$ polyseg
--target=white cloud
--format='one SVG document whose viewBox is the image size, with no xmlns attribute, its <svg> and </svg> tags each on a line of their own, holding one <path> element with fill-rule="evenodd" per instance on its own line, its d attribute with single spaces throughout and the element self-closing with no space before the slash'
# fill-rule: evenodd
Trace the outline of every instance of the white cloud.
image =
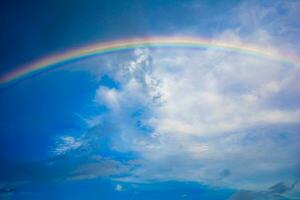
<svg viewBox="0 0 300 200">
<path fill-rule="evenodd" d="M 136 181 L 163 180 L 184 180 L 249 189 L 265 187 L 277 181 L 293 179 L 299 165 L 294 153 L 298 151 L 295 142 L 286 147 L 279 146 L 275 138 L 285 129 L 300 122 L 300 112 L 299 105 L 292 108 L 277 105 L 273 102 L 280 101 L 282 94 L 291 92 L 290 87 L 297 83 L 297 75 L 283 76 L 282 71 L 288 73 L 299 69 L 286 67 L 280 63 L 244 55 L 219 52 L 214 50 L 196 51 L 191 52 L 187 50 L 151 51 L 151 69 L 145 69 L 142 62 L 135 66 L 135 71 L 128 70 L 125 76 L 111 75 L 122 84 L 120 89 L 99 88 L 96 97 L 97 101 L 103 103 L 111 109 L 110 115 L 116 122 L 121 136 L 114 144 L 113 148 L 122 151 L 135 151 L 142 157 L 141 167 L 133 171 L 132 177 L 126 180 Z M 146 108 L 146 112 L 141 116 L 141 123 L 154 129 L 149 136 L 142 137 L 132 120 L 132 114 L 140 108 Z M 299 137 L 292 130 L 288 137 L 290 142 Z M 290 175 L 282 178 L 282 171 L 289 171 Z M 244 144 L 250 136 L 256 137 L 248 144 Z M 280 127 L 273 134 L 270 126 Z M 223 170 L 229 171 L 228 176 L 222 177 Z M 122 64 L 123 75 L 126 68 Z M 259 174 L 261 176 L 252 179 Z"/>
<path fill-rule="evenodd" d="M 57 147 L 55 148 L 54 152 L 59 155 L 59 154 L 63 154 L 71 150 L 74 150 L 82 146 L 83 143 L 82 142 L 80 139 L 77 139 L 71 136 L 63 136 L 59 139 Z"/>
<path fill-rule="evenodd" d="M 297 178 L 300 164 L 298 160 L 299 146 L 295 141 L 299 141 L 298 129 L 300 118 L 300 103 L 298 99 L 300 93 L 298 81 L 300 76 L 299 68 L 268 59 L 232 52 L 221 51 L 213 49 L 200 50 L 158 49 L 154 50 L 138 49 L 133 52 L 133 60 L 113 58 L 106 70 L 113 79 L 121 85 L 119 89 L 100 86 L 96 93 L 95 102 L 109 107 L 109 113 L 102 117 L 114 122 L 118 135 L 114 138 L 112 148 L 124 152 L 132 151 L 138 154 L 140 159 L 139 167 L 123 180 L 140 181 L 163 180 L 180 180 L 195 181 L 209 184 L 248 189 L 265 188 L 279 181 L 291 181 Z M 236 17 L 240 25 L 215 36 L 230 43 L 255 43 L 269 47 L 276 47 L 282 52 L 294 52 L 292 46 L 288 46 L 270 32 L 277 26 L 285 23 L 278 22 L 264 26 L 266 16 L 268 19 L 277 12 L 275 8 L 258 8 L 253 11 L 243 5 L 236 10 Z M 138 118 L 134 117 L 137 112 L 141 113 Z M 250 33 L 245 36 L 245 29 Z M 148 127 L 151 131 L 145 132 Z"/>
<path fill-rule="evenodd" d="M 123 191 L 123 186 L 119 184 L 118 183 L 115 187 L 115 191 L 119 192 Z"/>
<path fill-rule="evenodd" d="M 78 166 L 75 170 L 71 172 L 70 177 L 68 177 L 68 180 L 76 180 L 89 179 L 93 179 L 99 177 L 103 177 L 118 176 L 123 173 L 127 173 L 130 169 L 130 167 L 118 161 L 106 158 L 100 158 L 102 159 L 93 160 L 93 162 L 87 163 L 82 163 L 84 164 Z"/>
</svg>

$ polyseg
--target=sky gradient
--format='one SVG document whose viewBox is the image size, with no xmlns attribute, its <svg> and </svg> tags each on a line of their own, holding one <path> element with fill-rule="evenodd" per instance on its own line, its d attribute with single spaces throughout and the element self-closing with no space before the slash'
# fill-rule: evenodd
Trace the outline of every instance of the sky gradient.
<svg viewBox="0 0 300 200">
<path fill-rule="evenodd" d="M 1 6 L 0 37 L 1 48 L 0 77 L 11 77 L 4 80 L 15 80 L 8 84 L 0 84 L 0 199 L 150 199 L 224 199 L 235 200 L 300 199 L 300 142 L 300 87 L 299 83 L 300 73 L 299 63 L 300 55 L 299 37 L 300 33 L 300 3 L 296 1 L 178 1 L 158 0 L 146 1 L 52 1 L 6 2 Z M 143 41 L 147 38 L 161 38 L 170 41 L 167 49 L 160 43 L 148 45 L 133 45 L 125 48 L 115 45 L 116 50 L 102 53 L 103 45 L 113 41 L 130 41 L 138 37 Z M 202 42 L 199 48 L 192 45 L 178 45 L 173 38 L 191 38 Z M 249 47 L 255 47 L 256 54 L 244 50 Z M 23 71 L 28 73 L 10 75 L 8 73 Z M 233 48 L 219 48 L 220 44 L 225 44 Z M 31 75 L 29 69 L 40 69 Z M 212 45 L 210 41 L 219 41 Z"/>
</svg>

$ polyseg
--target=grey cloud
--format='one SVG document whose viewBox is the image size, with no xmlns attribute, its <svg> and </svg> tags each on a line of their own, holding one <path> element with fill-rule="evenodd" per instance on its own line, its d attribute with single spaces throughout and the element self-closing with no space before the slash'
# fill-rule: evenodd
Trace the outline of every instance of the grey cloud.
<svg viewBox="0 0 300 200">
<path fill-rule="evenodd" d="M 225 169 L 220 172 L 220 176 L 221 180 L 223 178 L 225 178 L 231 175 L 231 171 L 229 169 Z"/>
<path fill-rule="evenodd" d="M 266 194 L 265 194 L 262 192 L 243 191 L 240 191 L 236 193 L 228 200 L 265 200 L 269 199 Z"/>
<path fill-rule="evenodd" d="M 295 187 L 295 185 L 297 182 L 294 183 L 289 186 L 288 186 L 282 182 L 280 182 L 274 185 L 269 188 L 269 193 L 273 194 L 277 194 L 279 195 L 291 190 Z"/>
<path fill-rule="evenodd" d="M 296 182 L 292 184 L 288 185 L 282 182 L 278 182 L 280 183 L 275 184 L 264 191 L 252 191 L 242 190 L 237 192 L 232 196 L 231 196 L 229 200 L 270 200 L 291 199 L 300 199 L 300 197 L 289 195 L 284 195 L 287 193 L 293 190 L 296 184 Z"/>
</svg>

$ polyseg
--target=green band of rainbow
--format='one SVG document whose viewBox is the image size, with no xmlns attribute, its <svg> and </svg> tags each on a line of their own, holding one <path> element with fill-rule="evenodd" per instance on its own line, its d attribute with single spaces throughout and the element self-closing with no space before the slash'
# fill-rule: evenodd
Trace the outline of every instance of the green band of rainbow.
<svg viewBox="0 0 300 200">
<path fill-rule="evenodd" d="M 200 38 L 182 37 L 147 37 L 149 38 L 131 39 L 121 40 L 110 42 L 95 44 L 80 48 L 71 50 L 64 53 L 51 56 L 38 60 L 28 65 L 22 66 L 0 77 L 0 84 L 7 84 L 48 69 L 63 63 L 84 58 L 95 55 L 99 55 L 110 52 L 114 52 L 122 50 L 138 48 L 171 47 L 182 48 L 211 48 L 236 52 L 255 56 L 268 58 L 280 62 L 284 62 L 296 66 L 300 66 L 300 60 L 294 56 L 288 55 L 284 55 L 275 50 L 276 49 L 258 47 L 247 44 L 234 44 L 218 40 L 212 40 Z"/>
</svg>

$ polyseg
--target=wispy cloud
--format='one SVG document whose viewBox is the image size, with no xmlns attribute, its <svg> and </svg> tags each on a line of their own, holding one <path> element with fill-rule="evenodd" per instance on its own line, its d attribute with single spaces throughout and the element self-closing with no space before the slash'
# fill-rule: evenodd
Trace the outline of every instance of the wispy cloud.
<svg viewBox="0 0 300 200">
<path fill-rule="evenodd" d="M 119 184 L 118 183 L 115 187 L 115 191 L 119 192 L 123 191 L 123 186 Z"/>
<path fill-rule="evenodd" d="M 288 194 L 295 188 L 296 184 L 297 183 L 293 183 L 289 185 L 287 185 L 281 182 L 279 182 L 269 188 L 267 189 L 269 190 L 259 191 L 250 191 L 244 190 L 236 192 L 235 194 L 231 196 L 229 200 L 257 200 L 262 199 L 266 200 L 279 199 L 300 199 L 300 198 L 292 194 Z"/>
<path fill-rule="evenodd" d="M 79 140 L 81 139 L 75 139 L 74 137 L 70 136 L 64 136 L 60 138 L 60 141 L 59 141 L 57 146 L 54 151 L 57 154 L 63 154 L 71 150 L 74 150 L 78 148 L 82 145 L 82 141 Z"/>
</svg>

